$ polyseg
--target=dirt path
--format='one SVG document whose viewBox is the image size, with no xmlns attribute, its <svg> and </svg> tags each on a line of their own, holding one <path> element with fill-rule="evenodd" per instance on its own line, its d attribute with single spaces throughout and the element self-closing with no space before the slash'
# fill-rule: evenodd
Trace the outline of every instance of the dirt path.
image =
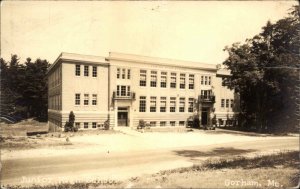
<svg viewBox="0 0 300 189">
<path fill-rule="evenodd" d="M 140 176 L 143 174 L 149 174 L 164 170 L 172 169 L 182 167 L 190 166 L 194 163 L 198 163 L 208 158 L 222 157 L 237 155 L 248 155 L 262 153 L 269 153 L 282 150 L 299 150 L 299 140 L 295 137 L 287 137 L 285 138 L 279 137 L 256 141 L 231 142 L 222 144 L 214 144 L 206 146 L 201 145 L 190 147 L 167 148 L 156 150 L 151 149 L 140 151 L 130 151 L 100 152 L 89 154 L 84 153 L 80 154 L 52 156 L 47 157 L 43 156 L 39 157 L 6 159 L 2 160 L 1 184 L 8 184 L 15 185 L 19 184 L 23 186 L 33 184 L 45 185 L 60 182 L 69 182 L 112 179 L 119 180 L 127 179 L 134 176 Z"/>
</svg>

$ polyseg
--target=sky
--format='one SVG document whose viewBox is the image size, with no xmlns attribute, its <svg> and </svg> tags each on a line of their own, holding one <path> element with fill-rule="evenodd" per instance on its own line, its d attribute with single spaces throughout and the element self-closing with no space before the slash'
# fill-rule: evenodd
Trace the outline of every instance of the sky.
<svg viewBox="0 0 300 189">
<path fill-rule="evenodd" d="M 204 63 L 219 64 L 223 62 L 228 55 L 223 49 L 235 42 L 244 42 L 246 38 L 250 38 L 259 33 L 268 20 L 274 23 L 278 20 L 287 16 L 288 9 L 297 4 L 298 1 L 170 1 L 116 1 L 1 1 L 1 57 L 8 61 L 13 53 L 21 57 L 20 62 L 24 62 L 28 56 L 34 60 L 38 58 L 47 59 L 50 63 L 54 62 L 61 52 L 68 52 L 88 55 L 107 56 L 109 52 L 116 52 L 200 62 Z"/>
</svg>

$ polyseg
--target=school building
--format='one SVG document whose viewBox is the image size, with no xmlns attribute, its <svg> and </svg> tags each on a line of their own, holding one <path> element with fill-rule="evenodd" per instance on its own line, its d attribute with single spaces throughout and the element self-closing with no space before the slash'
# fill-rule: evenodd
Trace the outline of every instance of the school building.
<svg viewBox="0 0 300 189">
<path fill-rule="evenodd" d="M 128 54 L 111 52 L 108 57 L 91 56 L 68 53 L 61 53 L 54 63 L 50 67 L 47 74 L 48 80 L 48 117 L 49 125 L 52 130 L 58 130 L 62 129 L 69 118 L 70 111 L 73 111 L 75 115 L 75 125 L 81 129 L 96 129 L 108 120 L 111 127 L 128 127 L 137 128 L 140 119 L 146 121 L 152 128 L 165 127 L 184 127 L 190 125 L 192 116 L 199 116 L 201 127 L 211 123 L 211 118 L 216 117 L 218 127 L 228 124 L 232 124 L 232 120 L 238 112 L 239 102 L 239 96 L 233 91 L 222 85 L 222 78 L 231 76 L 228 70 L 222 69 L 215 65 L 196 62 L 150 57 Z"/>
</svg>

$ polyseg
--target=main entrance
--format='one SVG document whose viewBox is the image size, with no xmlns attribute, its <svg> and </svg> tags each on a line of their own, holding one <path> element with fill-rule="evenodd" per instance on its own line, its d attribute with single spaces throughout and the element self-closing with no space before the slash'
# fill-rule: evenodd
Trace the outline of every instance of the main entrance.
<svg viewBox="0 0 300 189">
<path fill-rule="evenodd" d="M 118 126 L 128 126 L 128 108 L 126 107 L 118 107 Z"/>
<path fill-rule="evenodd" d="M 208 118 L 209 108 L 207 108 L 203 107 L 201 113 L 201 125 L 207 125 L 208 123 Z"/>
</svg>

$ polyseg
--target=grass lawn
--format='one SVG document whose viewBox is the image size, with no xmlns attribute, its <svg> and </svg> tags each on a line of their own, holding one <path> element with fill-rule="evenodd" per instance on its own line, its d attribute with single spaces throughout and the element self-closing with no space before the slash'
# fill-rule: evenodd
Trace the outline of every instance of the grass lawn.
<svg viewBox="0 0 300 189">
<path fill-rule="evenodd" d="M 77 189 L 86 188 L 130 188 L 284 188 L 296 186 L 298 182 L 299 173 L 298 169 L 299 165 L 299 151 L 290 151 L 292 152 L 287 152 L 250 158 L 241 157 L 230 159 L 220 159 L 212 161 L 206 161 L 200 165 L 194 165 L 193 167 L 164 171 L 151 175 L 146 175 L 139 177 L 135 177 L 125 181 L 97 181 L 86 183 L 64 184 L 44 186 L 33 186 L 29 188 L 59 189 L 62 188 L 73 188 Z M 19 186 L 7 187 L 10 188 L 23 188 Z"/>
</svg>

